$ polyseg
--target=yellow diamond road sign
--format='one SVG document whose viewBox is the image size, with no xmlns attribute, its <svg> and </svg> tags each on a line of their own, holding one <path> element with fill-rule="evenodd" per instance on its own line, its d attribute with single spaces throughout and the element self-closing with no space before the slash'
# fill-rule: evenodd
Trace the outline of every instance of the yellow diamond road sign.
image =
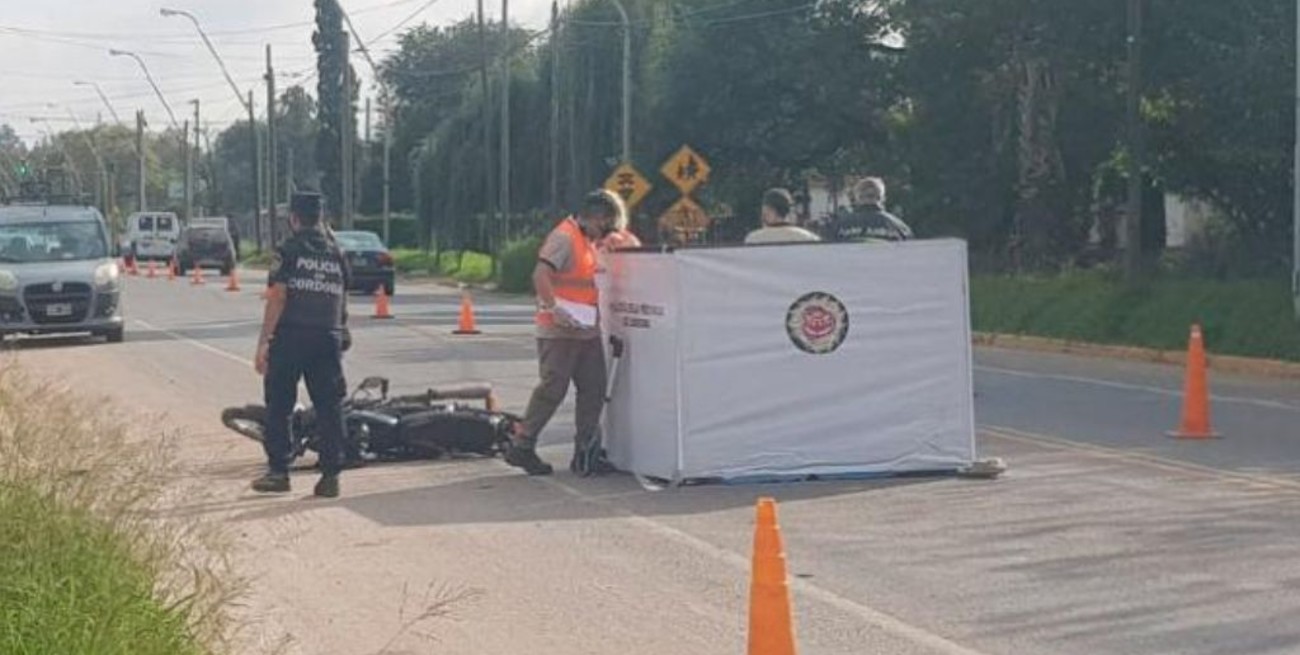
<svg viewBox="0 0 1300 655">
<path fill-rule="evenodd" d="M 661 216 L 659 220 L 660 229 L 666 232 L 679 231 L 690 233 L 697 233 L 707 229 L 710 223 L 709 217 L 699 205 L 689 198 L 683 197 Z"/>
<path fill-rule="evenodd" d="M 633 209 L 642 201 L 652 188 L 651 184 L 631 165 L 626 163 L 619 166 L 606 181 L 604 187 L 608 190 L 618 194 L 623 198 L 629 211 Z"/>
<path fill-rule="evenodd" d="M 706 160 L 688 146 L 683 146 L 661 167 L 661 173 L 676 186 L 681 193 L 688 195 L 701 184 L 707 180 L 711 170 Z"/>
</svg>

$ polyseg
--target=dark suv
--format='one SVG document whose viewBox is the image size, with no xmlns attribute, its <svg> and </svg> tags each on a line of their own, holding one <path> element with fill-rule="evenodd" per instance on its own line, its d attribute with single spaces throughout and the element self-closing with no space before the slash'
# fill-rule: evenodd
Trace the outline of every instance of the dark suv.
<svg viewBox="0 0 1300 655">
<path fill-rule="evenodd" d="M 222 276 L 230 275 L 236 264 L 234 244 L 227 229 L 214 225 L 204 225 L 198 226 L 190 225 L 183 230 L 177 242 L 176 255 L 178 268 L 183 272 L 189 271 L 195 268 L 218 268 Z"/>
</svg>

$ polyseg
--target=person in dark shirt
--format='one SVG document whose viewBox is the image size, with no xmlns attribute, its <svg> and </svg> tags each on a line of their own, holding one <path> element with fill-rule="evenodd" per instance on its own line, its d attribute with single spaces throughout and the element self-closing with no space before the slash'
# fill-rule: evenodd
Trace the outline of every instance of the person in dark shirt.
<svg viewBox="0 0 1300 655">
<path fill-rule="evenodd" d="M 268 459 L 268 473 L 253 482 L 254 490 L 265 493 L 286 492 L 290 489 L 288 467 L 292 457 L 290 422 L 300 380 L 304 378 L 315 410 L 319 444 L 319 466 L 322 475 L 314 490 L 317 496 L 336 497 L 339 492 L 338 474 L 343 464 L 344 426 L 340 408 L 346 390 L 341 359 L 352 343 L 347 326 L 346 292 L 350 275 L 346 261 L 321 224 L 321 202 L 319 194 L 295 193 L 291 201 L 290 221 L 295 233 L 277 249 L 268 279 L 267 302 L 255 368 L 263 376 L 267 416 L 264 446 Z"/>
<path fill-rule="evenodd" d="M 852 192 L 853 210 L 836 215 L 831 221 L 827 231 L 829 240 L 841 242 L 879 241 L 901 241 L 913 238 L 912 230 L 906 223 L 884 209 L 886 191 L 883 181 L 875 177 L 869 177 L 861 180 L 854 185 Z"/>
</svg>

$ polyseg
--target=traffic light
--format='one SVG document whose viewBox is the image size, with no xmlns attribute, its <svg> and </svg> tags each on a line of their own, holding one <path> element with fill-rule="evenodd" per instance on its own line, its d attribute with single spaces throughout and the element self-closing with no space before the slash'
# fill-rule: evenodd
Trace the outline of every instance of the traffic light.
<svg viewBox="0 0 1300 655">
<path fill-rule="evenodd" d="M 27 161 L 23 160 L 24 161 L 19 162 L 17 168 L 17 173 L 20 177 L 25 178 L 30 175 L 30 167 Z"/>
</svg>

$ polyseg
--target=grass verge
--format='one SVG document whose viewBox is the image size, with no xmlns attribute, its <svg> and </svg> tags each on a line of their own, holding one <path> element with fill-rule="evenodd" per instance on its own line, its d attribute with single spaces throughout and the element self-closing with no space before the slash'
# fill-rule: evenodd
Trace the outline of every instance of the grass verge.
<svg viewBox="0 0 1300 655">
<path fill-rule="evenodd" d="M 1015 276 L 974 276 L 971 282 L 972 323 L 975 331 L 1057 338 L 1102 344 L 1178 350 L 1186 347 L 1189 327 L 1194 321 L 1202 324 L 1208 349 L 1215 354 L 1300 361 L 1300 328 L 1294 320 L 1289 287 L 1285 280 L 1218 281 L 1157 276 L 1133 288 L 1104 273 L 1076 273 L 1047 277 Z"/>
<path fill-rule="evenodd" d="M 493 258 L 489 255 L 472 251 L 458 252 L 443 251 L 436 259 L 433 253 L 415 249 L 396 249 L 392 251 L 398 273 L 404 274 L 433 275 L 451 278 L 465 283 L 482 283 L 493 279 Z"/>
<path fill-rule="evenodd" d="M 156 518 L 168 491 L 178 489 L 167 439 L 131 440 L 125 422 L 111 415 L 102 403 L 90 402 L 49 384 L 36 384 L 8 360 L 0 369 L 0 652 L 41 654 L 92 653 L 99 655 L 186 655 L 230 652 L 232 633 L 225 610 L 240 588 L 227 569 L 223 537 L 213 526 L 194 520 Z"/>
</svg>

